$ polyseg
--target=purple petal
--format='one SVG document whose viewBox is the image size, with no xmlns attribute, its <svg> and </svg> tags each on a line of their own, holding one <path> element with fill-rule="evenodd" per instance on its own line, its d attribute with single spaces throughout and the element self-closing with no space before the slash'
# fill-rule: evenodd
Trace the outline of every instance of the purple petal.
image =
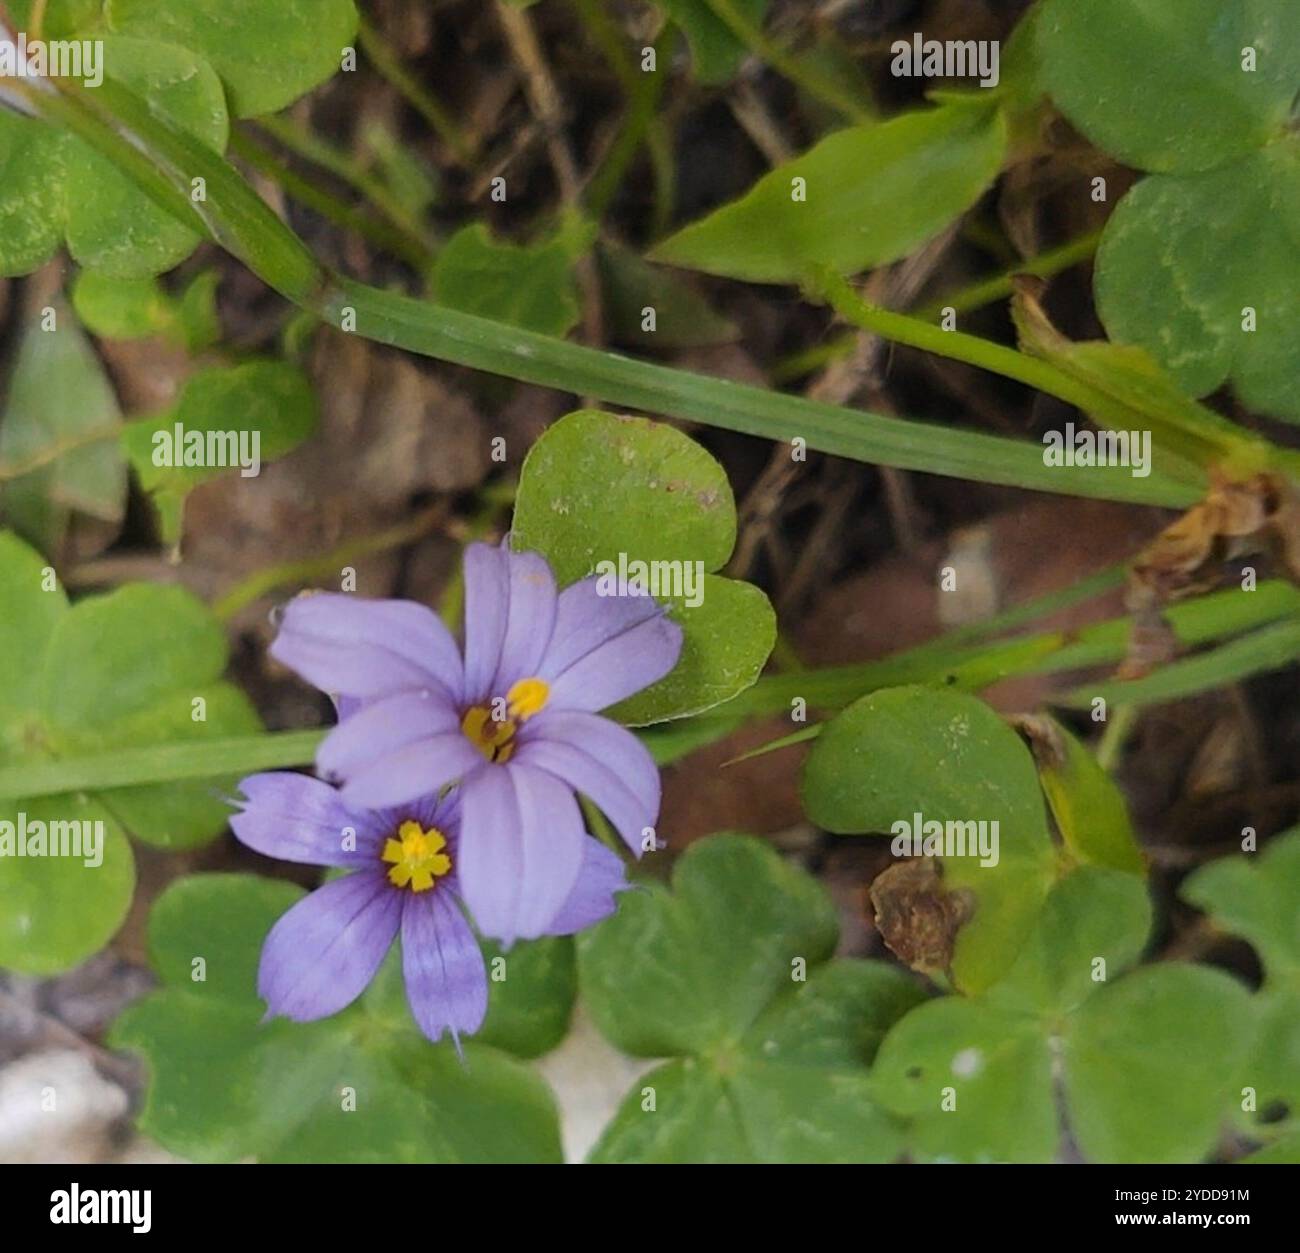
<svg viewBox="0 0 1300 1253">
<path fill-rule="evenodd" d="M 418 741 L 381 757 L 355 772 L 343 785 L 341 792 L 344 802 L 350 806 L 377 808 L 397 806 L 436 793 L 447 784 L 488 766 L 486 760 L 458 730 Z M 348 728 L 349 724 L 344 724 L 329 735 L 321 749 Z"/>
<path fill-rule="evenodd" d="M 488 1006 L 488 981 L 484 960 L 476 939 L 451 894 L 441 884 L 428 892 L 408 894 L 403 911 L 401 928 L 403 969 L 408 1000 L 415 1018 L 423 1033 L 436 1043 L 448 1028 L 455 1039 L 461 1034 L 471 1034 L 481 1026 Z"/>
<path fill-rule="evenodd" d="M 257 990 L 268 1005 L 268 1014 L 302 1022 L 329 1016 L 348 1006 L 369 984 L 396 936 L 401 916 L 401 892 L 391 885 L 382 871 L 361 871 L 327 883 L 293 906 L 273 927 L 262 950 Z"/>
<path fill-rule="evenodd" d="M 405 692 L 368 703 L 342 720 L 320 745 L 316 757 L 317 769 L 329 778 L 346 779 L 415 742 L 450 733 L 460 736 L 460 719 L 456 710 L 442 694 L 427 689 Z"/>
<path fill-rule="evenodd" d="M 534 552 L 513 553 L 506 550 L 509 580 L 507 624 L 493 686 L 494 694 L 504 695 L 516 681 L 536 675 L 550 640 L 557 612 L 557 594 L 554 576 L 546 559 Z"/>
<path fill-rule="evenodd" d="M 491 766 L 472 775 L 462 784 L 462 815 L 458 865 L 460 890 L 480 930 L 508 945 L 516 939 L 543 935 L 570 895 L 582 865 L 585 833 L 577 803 L 570 789 L 545 772 L 512 763 L 504 766 Z"/>
<path fill-rule="evenodd" d="M 229 823 L 239 841 L 265 855 L 286 861 L 314 865 L 354 867 L 374 863 L 384 834 L 372 815 L 364 811 L 355 813 L 344 805 L 335 789 L 309 776 L 286 772 L 267 772 L 247 777 L 238 785 L 246 800 L 241 811 L 232 816 Z M 349 851 L 343 846 L 349 831 L 356 849 Z"/>
<path fill-rule="evenodd" d="M 568 899 L 546 931 L 552 935 L 570 935 L 586 929 L 613 913 L 616 907 L 616 894 L 629 888 L 623 863 L 619 857 L 594 838 L 587 836 L 584 843 L 584 858 L 577 881 Z"/>
<path fill-rule="evenodd" d="M 272 656 L 324 692 L 372 699 L 414 688 L 438 687 L 453 703 L 460 700 L 463 683 L 460 657 L 451 634 L 432 610 L 415 602 L 396 600 L 367 600 L 344 594 L 318 593 L 298 597 L 286 606 L 280 628 L 270 650 Z"/>
<path fill-rule="evenodd" d="M 528 737 L 514 757 L 516 762 L 542 769 L 588 797 L 606 815 L 635 854 L 640 857 L 647 828 L 653 829 L 660 808 L 661 784 L 659 771 L 646 747 L 629 730 L 595 714 L 566 710 L 547 710 L 528 724 Z"/>
<path fill-rule="evenodd" d="M 553 637 L 539 672 L 551 684 L 551 707 L 593 711 L 603 709 L 659 680 L 676 665 L 682 646 L 682 630 L 651 597 L 633 596 L 607 597 L 597 595 L 597 581 L 593 576 L 571 586 L 560 593 Z"/>
<path fill-rule="evenodd" d="M 479 542 L 467 546 L 464 557 L 465 621 L 464 699 L 466 704 L 480 703 L 492 695 L 492 684 L 499 665 L 507 628 L 510 587 L 507 553 L 499 547 Z"/>
</svg>

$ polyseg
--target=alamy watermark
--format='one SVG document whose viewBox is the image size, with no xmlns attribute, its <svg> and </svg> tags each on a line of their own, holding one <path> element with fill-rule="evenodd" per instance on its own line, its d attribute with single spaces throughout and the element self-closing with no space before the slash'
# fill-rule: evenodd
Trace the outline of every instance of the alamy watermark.
<svg viewBox="0 0 1300 1253">
<path fill-rule="evenodd" d="M 86 867 L 96 868 L 102 865 L 105 828 L 103 820 L 54 820 L 29 819 L 25 812 L 19 811 L 16 822 L 0 819 L 0 857 L 58 857 L 81 858 Z"/>
<path fill-rule="evenodd" d="M 99 87 L 103 81 L 103 42 L 96 40 L 29 40 L 25 32 L 0 39 L 0 78 L 32 79 L 67 78 L 80 80 L 87 87 Z"/>
<path fill-rule="evenodd" d="M 980 86 L 986 88 L 996 87 L 999 81 L 1000 44 L 995 40 L 927 40 L 917 31 L 910 41 L 901 39 L 892 44 L 891 74 L 897 77 L 961 78 L 978 76 Z"/>
<path fill-rule="evenodd" d="M 241 478 L 256 477 L 261 471 L 261 431 L 240 430 L 188 430 L 178 421 L 170 430 L 159 430 L 153 434 L 152 462 L 157 467 L 204 467 L 225 468 L 240 467 Z"/>
<path fill-rule="evenodd" d="M 702 604 L 704 589 L 704 567 L 702 561 L 656 560 L 629 559 L 627 554 L 620 552 L 617 562 L 608 559 L 599 561 L 595 567 L 597 595 L 603 597 L 626 596 L 651 596 L 658 600 L 670 601 L 696 609 Z"/>
<path fill-rule="evenodd" d="M 891 851 L 898 857 L 938 856 L 947 858 L 958 857 L 978 857 L 981 867 L 991 868 L 999 863 L 999 820 L 925 820 L 919 811 L 909 819 L 896 820 L 891 827 Z"/>
<path fill-rule="evenodd" d="M 1044 465 L 1055 467 L 1130 466 L 1133 477 L 1144 478 L 1151 473 L 1151 431 L 1138 431 L 1078 429 L 1070 421 L 1063 432 L 1055 431 L 1044 434 Z"/>
</svg>

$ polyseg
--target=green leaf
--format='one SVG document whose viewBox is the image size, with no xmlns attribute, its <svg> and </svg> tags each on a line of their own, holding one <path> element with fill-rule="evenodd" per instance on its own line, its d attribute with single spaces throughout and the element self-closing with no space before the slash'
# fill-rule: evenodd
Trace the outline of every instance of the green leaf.
<svg viewBox="0 0 1300 1253">
<path fill-rule="evenodd" d="M 213 367 L 190 377 L 174 408 L 165 414 L 131 423 L 122 433 L 122 444 L 140 480 L 159 508 L 165 541 L 175 544 L 180 538 L 185 497 L 196 485 L 227 472 L 260 474 L 261 465 L 294 449 L 315 430 L 318 406 L 309 382 L 298 366 L 278 361 L 251 361 L 235 367 Z"/>
<path fill-rule="evenodd" d="M 481 941 L 490 976 L 488 1016 L 475 1038 L 482 1044 L 492 1044 L 523 1058 L 537 1057 L 558 1046 L 567 1033 L 577 988 L 577 971 L 573 940 L 568 937 L 553 937 L 517 944 L 506 954 L 492 940 Z"/>
<path fill-rule="evenodd" d="M 672 890 L 656 885 L 621 896 L 618 912 L 578 940 L 580 979 L 586 1004 L 603 1035 L 633 1055 L 677 1058 L 637 1082 L 592 1155 L 598 1161 L 880 1161 L 895 1157 L 900 1147 L 896 1128 L 869 1097 L 866 1069 L 885 1030 L 922 995 L 911 981 L 881 963 L 841 960 L 827 963 L 839 935 L 836 911 L 819 884 L 750 836 L 721 835 L 694 844 L 675 866 Z"/>
<path fill-rule="evenodd" d="M 239 118 L 277 112 L 339 71 L 344 50 L 352 46 L 359 18 L 352 0 L 281 0 L 269 5 L 260 0 L 113 0 L 107 11 L 108 24 L 114 31 L 165 40 L 199 53 L 213 66 L 229 90 L 232 112 Z"/>
<path fill-rule="evenodd" d="M 0 509 L 11 527 L 49 553 L 59 551 L 73 513 L 120 525 L 125 512 L 127 486 L 125 465 L 115 439 L 120 412 L 112 385 L 86 337 L 61 303 L 53 304 L 55 325 L 47 330 L 42 321 L 30 324 L 24 333 L 12 371 L 0 427 L 0 466 L 18 466 L 38 460 L 44 462 L 28 473 L 0 482 Z M 97 431 L 108 437 L 92 440 Z"/>
<path fill-rule="evenodd" d="M 979 821 L 997 835 L 995 864 L 973 853 L 943 858 L 945 890 L 963 890 L 974 898 L 973 916 L 959 928 L 951 974 L 962 989 L 975 992 L 989 986 L 1014 959 L 1059 868 L 1059 859 L 1049 839 L 1043 801 L 1032 759 L 1017 735 L 982 702 L 967 693 L 913 686 L 881 690 L 860 699 L 826 724 L 805 761 L 802 785 L 804 808 L 813 822 L 836 834 L 912 832 L 916 824 L 965 824 L 959 831 L 973 846 Z"/>
<path fill-rule="evenodd" d="M 434 300 L 451 308 L 549 335 L 563 336 L 577 324 L 580 315 L 571 244 L 563 238 L 523 246 L 494 240 L 485 225 L 479 222 L 462 228 L 447 241 L 439 253 L 431 278 Z"/>
<path fill-rule="evenodd" d="M 205 606 L 182 588 L 140 584 L 126 585 L 109 594 L 84 599 L 71 609 L 39 556 L 8 534 L 0 534 L 0 583 L 11 590 L 0 638 L 0 680 L 9 679 L 0 698 L 0 766 L 36 777 L 43 766 L 63 759 L 92 757 L 117 750 L 208 741 L 256 733 L 261 725 L 246 696 L 220 678 L 228 661 L 224 631 Z M 185 848 L 210 839 L 224 827 L 229 808 L 221 797 L 229 795 L 236 779 L 193 777 L 183 782 L 85 790 L 131 833 L 150 843 Z"/>
<path fill-rule="evenodd" d="M 691 49 L 695 81 L 707 86 L 720 85 L 734 77 L 746 52 L 745 46 L 723 19 L 716 14 L 707 0 L 658 0 L 660 6 L 683 32 Z M 768 0 L 734 0 L 735 11 L 753 26 L 761 28 Z"/>
<path fill-rule="evenodd" d="M 1128 873 L 1082 867 L 1055 886 L 1011 975 L 984 997 L 935 1000 L 906 1015 L 883 1040 L 871 1077 L 878 1100 L 908 1124 L 909 1149 L 924 1161 L 1052 1161 L 1061 1138 L 1056 1109 L 1057 1071 L 1064 1080 L 1066 1127 L 1089 1159 L 1099 1161 L 1179 1162 L 1200 1160 L 1211 1150 L 1239 1094 L 1242 1057 L 1254 1031 L 1249 995 L 1240 984 L 1217 970 L 1172 963 L 1146 968 L 1112 981 L 1140 953 L 1151 919 L 1142 883 Z"/>
<path fill-rule="evenodd" d="M 1289 1114 L 1292 1128 L 1300 1117 L 1300 832 L 1299 828 L 1274 838 L 1261 853 L 1220 859 L 1197 870 L 1182 886 L 1183 897 L 1209 914 L 1221 929 L 1245 937 L 1259 953 L 1265 971 L 1264 985 L 1256 997 L 1260 1027 L 1242 1082 L 1255 1090 L 1255 1116 L 1244 1119 L 1250 1134 L 1273 1135 L 1280 1129 L 1276 1124 L 1279 1108 Z"/>
<path fill-rule="evenodd" d="M 135 864 L 129 844 L 111 811 L 84 796 L 66 795 L 0 802 L 0 967 L 34 975 L 51 975 L 75 966 L 103 947 L 123 922 L 130 905 L 135 883 Z M 82 841 L 91 836 L 91 844 L 69 842 L 70 855 L 19 855 L 20 827 L 35 836 L 34 824 L 45 824 L 46 849 L 51 848 L 55 833 L 76 832 Z M 65 823 L 103 824 L 97 828 L 53 827 Z"/>
<path fill-rule="evenodd" d="M 1117 785 L 1082 743 L 1057 721 L 1046 718 L 1047 740 L 1039 753 L 1040 782 L 1065 847 L 1081 862 L 1145 875 L 1146 862 L 1135 836 L 1125 800 Z"/>
<path fill-rule="evenodd" d="M 90 331 L 104 338 L 127 340 L 155 336 L 162 336 L 193 351 L 198 351 L 216 342 L 221 335 L 215 301 L 220 274 L 214 269 L 202 272 L 188 286 L 178 299 L 171 296 L 156 278 L 118 279 L 93 270 L 81 271 L 72 290 L 72 298 L 79 318 Z"/>
<path fill-rule="evenodd" d="M 1152 175 L 1125 195 L 1107 225 L 1097 256 L 1096 293 L 1102 318 L 1111 337 L 1143 346 L 1161 361 L 1183 388 L 1195 396 L 1205 395 L 1231 380 L 1245 405 L 1292 420 L 1300 420 L 1300 404 L 1294 384 L 1292 321 L 1295 291 L 1300 281 L 1300 144 L 1292 137 L 1213 170 L 1191 175 Z M 1244 329 L 1248 310 L 1254 310 L 1254 330 Z"/>
<path fill-rule="evenodd" d="M 738 326 L 720 314 L 689 284 L 666 270 L 643 261 L 634 251 L 603 242 L 597 252 L 603 295 L 603 307 L 612 342 L 647 349 L 669 350 L 730 342 L 740 338 Z M 646 309 L 652 309 L 655 320 L 653 331 L 644 328 Z"/>
<path fill-rule="evenodd" d="M 462 1063 L 450 1042 L 432 1047 L 392 996 L 384 975 L 352 1008 L 319 1023 L 262 1022 L 264 1007 L 255 994 L 258 954 L 275 919 L 304 895 L 291 884 L 243 875 L 202 875 L 180 880 L 159 897 L 150 916 L 150 948 L 164 987 L 125 1012 L 112 1028 L 110 1043 L 144 1055 L 150 1078 L 140 1128 L 171 1151 L 195 1160 L 325 1161 L 352 1162 L 558 1161 L 561 1150 L 553 1100 L 545 1084 L 521 1064 L 489 1046 L 467 1042 Z M 345 1089 L 354 1093 L 355 1109 L 345 1109 Z"/>
<path fill-rule="evenodd" d="M 1269 144 L 1286 130 L 1300 74 L 1300 11 L 1287 0 L 1236 0 L 1230 5 L 1208 0 L 1045 0 L 1037 26 L 1044 79 L 1056 102 L 1074 124 L 1098 146 L 1131 166 L 1160 172 L 1204 170 Z M 1247 47 L 1256 50 L 1256 69 L 1245 70 L 1242 58 Z"/>
<path fill-rule="evenodd" d="M 1064 1048 L 1067 1097 L 1073 1130 L 1086 1155 L 1097 1161 L 1158 1163 L 1200 1160 L 1215 1146 L 1227 1111 L 1240 1099 L 1243 1055 L 1250 1042 L 1254 1024 L 1249 995 L 1239 982 L 1211 968 L 1168 963 L 1137 971 L 1083 1005 Z"/>
<path fill-rule="evenodd" d="M 659 597 L 683 628 L 685 638 L 680 665 L 662 681 L 615 707 L 611 714 L 632 726 L 690 715 L 719 704 L 754 683 L 775 642 L 775 618 L 763 592 L 749 585 L 709 576 L 729 559 L 736 535 L 734 500 L 724 470 L 709 453 L 673 427 L 640 418 L 622 418 L 595 411 L 578 411 L 550 426 L 526 457 L 517 494 L 513 532 L 515 548 L 539 550 L 550 562 L 562 587 L 591 574 L 636 573 L 630 562 L 670 563 L 662 569 L 672 586 L 659 585 Z"/>
<path fill-rule="evenodd" d="M 968 104 L 953 104 L 835 132 L 808 152 L 765 175 L 745 196 L 680 231 L 655 249 L 651 259 L 711 273 L 760 282 L 799 282 L 820 265 L 848 275 L 900 258 L 934 236 L 974 203 L 999 170 L 1005 147 L 1005 124 L 1000 111 Z"/>
<path fill-rule="evenodd" d="M 38 230 L 28 225 L 0 235 L 0 274 L 25 274 L 51 257 L 63 239 L 76 262 L 123 279 L 157 273 L 175 266 L 193 250 L 199 237 L 141 192 L 123 172 L 81 140 L 41 121 L 0 111 L 0 168 L 15 170 L 15 178 L 0 178 L 0 220 L 24 222 L 39 214 L 48 225 Z M 151 40 L 110 36 L 102 40 L 104 75 L 128 86 L 147 101 L 151 110 L 211 150 L 224 150 L 229 123 L 221 82 L 205 60 L 181 47 Z"/>
</svg>

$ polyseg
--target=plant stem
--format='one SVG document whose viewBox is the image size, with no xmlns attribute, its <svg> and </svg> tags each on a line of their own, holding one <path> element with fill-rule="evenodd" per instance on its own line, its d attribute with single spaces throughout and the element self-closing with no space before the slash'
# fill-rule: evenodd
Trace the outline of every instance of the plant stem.
<svg viewBox="0 0 1300 1253">
<path fill-rule="evenodd" d="M 393 226 L 407 235 L 412 243 L 431 259 L 438 243 L 431 232 L 407 211 L 382 182 L 350 155 L 282 116 L 265 116 L 253 124 L 297 156 L 324 169 L 352 187 L 370 202 Z"/>
<path fill-rule="evenodd" d="M 375 27 L 363 18 L 359 26 L 359 43 L 376 71 L 395 88 L 443 140 L 454 155 L 458 164 L 468 168 L 473 166 L 476 154 L 474 146 L 455 123 L 450 114 L 404 67 L 396 53 L 391 49 Z"/>
<path fill-rule="evenodd" d="M 823 78 L 771 40 L 736 7 L 733 0 L 704 0 L 705 4 L 732 32 L 749 51 L 813 97 L 853 122 L 864 123 L 874 120 L 871 112 L 838 85 Z"/>
<path fill-rule="evenodd" d="M 125 749 L 75 759 L 29 762 L 0 767 L 0 800 L 151 784 L 243 774 L 248 772 L 310 764 L 325 730 L 266 733 L 225 739 Z"/>
</svg>

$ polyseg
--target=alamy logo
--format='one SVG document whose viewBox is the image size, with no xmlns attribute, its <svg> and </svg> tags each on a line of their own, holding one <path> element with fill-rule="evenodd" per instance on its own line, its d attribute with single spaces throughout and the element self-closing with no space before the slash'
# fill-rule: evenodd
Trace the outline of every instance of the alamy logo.
<svg viewBox="0 0 1300 1253">
<path fill-rule="evenodd" d="M 74 1181 L 68 1190 L 56 1190 L 51 1195 L 50 1221 L 54 1224 L 105 1224 L 130 1225 L 134 1233 L 141 1234 L 151 1231 L 151 1191 L 138 1189 L 130 1190 L 82 1190 Z"/>
<path fill-rule="evenodd" d="M 0 39 L 0 78 L 41 79 L 53 77 L 81 80 L 86 87 L 99 87 L 103 81 L 103 41 L 87 40 L 56 41 L 28 40 L 26 33 L 18 33 L 16 37 Z"/>
<path fill-rule="evenodd" d="M 599 561 L 595 567 L 597 595 L 602 597 L 625 596 L 652 596 L 657 599 L 677 602 L 691 608 L 697 608 L 702 604 L 704 585 L 703 561 L 657 560 L 659 561 L 629 560 L 627 553 L 620 553 L 617 562 L 608 559 Z"/>
<path fill-rule="evenodd" d="M 897 77 L 931 77 L 954 78 L 978 76 L 980 87 L 990 88 L 998 85 L 1000 49 L 998 41 L 978 40 L 927 40 L 917 31 L 910 41 L 899 39 L 892 44 L 891 74 Z"/>
<path fill-rule="evenodd" d="M 1074 422 L 1068 422 L 1064 432 L 1049 432 L 1043 436 L 1045 465 L 1054 467 L 1128 466 L 1134 477 L 1143 478 L 1151 473 L 1151 431 L 1125 431 L 1076 429 Z"/>
<path fill-rule="evenodd" d="M 86 867 L 98 868 L 103 862 L 104 824 L 103 820 L 51 820 L 29 819 L 24 810 L 17 814 L 18 821 L 0 820 L 0 857 L 58 857 L 81 858 Z"/>
<path fill-rule="evenodd" d="M 978 857 L 981 866 L 991 868 L 999 863 L 999 820 L 925 820 L 918 811 L 909 819 L 896 820 L 891 827 L 891 850 L 895 856 Z"/>
<path fill-rule="evenodd" d="M 171 430 L 160 430 L 154 433 L 152 459 L 154 465 L 160 467 L 201 467 L 228 468 L 239 466 L 242 478 L 256 477 L 261 470 L 260 431 L 206 430 L 188 430 L 178 421 Z"/>
</svg>

